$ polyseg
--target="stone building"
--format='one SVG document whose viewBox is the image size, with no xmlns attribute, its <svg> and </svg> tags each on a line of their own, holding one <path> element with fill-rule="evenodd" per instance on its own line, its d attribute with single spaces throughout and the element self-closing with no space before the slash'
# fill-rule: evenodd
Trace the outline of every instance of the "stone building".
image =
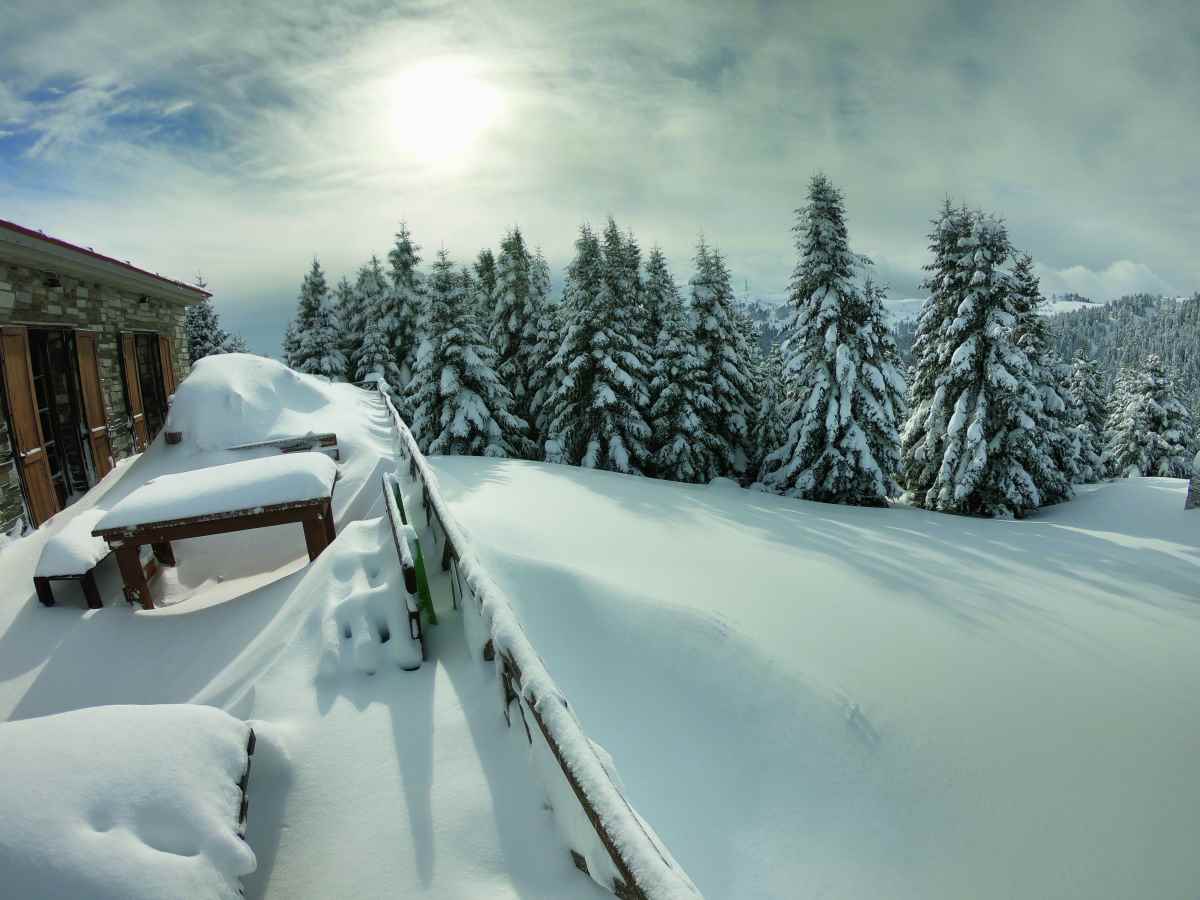
<svg viewBox="0 0 1200 900">
<path fill-rule="evenodd" d="M 208 292 L 0 219 L 0 463 L 0 527 L 7 531 L 40 524 L 83 494 L 112 468 L 114 461 L 142 450 L 163 426 L 169 396 L 187 371 L 184 319 L 186 306 L 209 297 Z"/>
</svg>

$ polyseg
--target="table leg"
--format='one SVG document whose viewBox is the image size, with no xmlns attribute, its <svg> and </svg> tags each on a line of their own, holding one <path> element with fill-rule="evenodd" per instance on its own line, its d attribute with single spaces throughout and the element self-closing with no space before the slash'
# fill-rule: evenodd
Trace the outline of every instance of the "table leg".
<svg viewBox="0 0 1200 900">
<path fill-rule="evenodd" d="M 138 544 L 126 543 L 115 549 L 115 553 L 124 584 L 124 592 L 127 599 L 130 603 L 139 602 L 143 608 L 149 610 L 154 608 L 153 603 L 145 573 L 140 562 Z"/>
<path fill-rule="evenodd" d="M 151 545 L 155 557 L 162 565 L 175 567 L 177 565 L 171 544 L 168 540 L 163 542 L 155 543 Z"/>
<path fill-rule="evenodd" d="M 51 584 L 49 579 L 44 577 L 35 577 L 34 580 L 35 591 L 41 604 L 45 606 L 50 607 L 55 605 L 55 601 Z"/>
<path fill-rule="evenodd" d="M 94 571 L 89 571 L 80 579 L 82 588 L 89 608 L 94 609 L 103 608 L 103 603 L 98 590 L 95 579 Z"/>
<path fill-rule="evenodd" d="M 307 549 L 311 562 L 317 558 L 327 545 L 327 535 L 325 522 L 315 516 L 303 520 L 303 526 Z"/>
<path fill-rule="evenodd" d="M 322 515 L 325 526 L 327 544 L 333 542 L 336 537 L 334 518 L 332 511 L 331 502 L 327 501 L 322 510 Z"/>
</svg>

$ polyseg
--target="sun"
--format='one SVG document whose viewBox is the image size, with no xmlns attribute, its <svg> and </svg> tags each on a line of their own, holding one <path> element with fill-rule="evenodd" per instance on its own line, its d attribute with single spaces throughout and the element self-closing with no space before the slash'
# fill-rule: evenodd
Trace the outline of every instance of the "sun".
<svg viewBox="0 0 1200 900">
<path fill-rule="evenodd" d="M 498 118 L 502 109 L 501 97 L 497 90 L 473 72 L 467 64 L 452 62 L 430 62 L 420 64 L 400 74 L 389 87 L 391 109 L 397 142 L 401 148 L 423 162 L 431 163 L 448 162 L 463 158 L 480 137 Z"/>
</svg>

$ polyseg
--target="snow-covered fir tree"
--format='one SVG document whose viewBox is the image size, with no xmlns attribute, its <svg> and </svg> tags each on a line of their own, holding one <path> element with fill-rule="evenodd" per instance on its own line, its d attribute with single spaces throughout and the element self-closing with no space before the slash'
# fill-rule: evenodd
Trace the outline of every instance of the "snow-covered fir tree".
<svg viewBox="0 0 1200 900">
<path fill-rule="evenodd" d="M 1039 443 L 1036 419 L 1041 405 L 1031 363 L 1013 338 L 1020 308 L 1006 267 L 1013 252 L 1003 222 L 985 213 L 951 209 L 948 204 L 930 236 L 934 259 L 925 286 L 931 293 L 917 330 L 920 345 L 912 411 L 904 438 L 904 485 L 925 508 L 976 515 L 1019 516 L 1042 504 L 1042 485 L 1054 485 L 1061 474 L 1047 451 Z"/>
<path fill-rule="evenodd" d="M 644 387 L 646 375 L 634 341 L 636 311 L 618 303 L 606 284 L 605 255 L 594 232 L 585 224 L 576 243 L 576 255 L 568 270 L 563 341 L 552 365 L 564 373 L 547 403 L 546 460 L 629 473 L 641 473 L 648 457 L 649 428 L 640 411 L 645 402 Z"/>
<path fill-rule="evenodd" d="M 343 276 L 339 281 L 334 292 L 334 316 L 337 333 L 337 347 L 344 361 L 344 377 L 346 381 L 353 382 L 357 380 L 358 362 L 362 354 L 365 337 L 365 318 L 359 295 L 347 279 Z"/>
<path fill-rule="evenodd" d="M 549 400 L 566 374 L 558 357 L 563 342 L 565 319 L 564 304 L 547 297 L 540 309 L 537 324 L 537 339 L 534 346 L 531 359 L 530 388 L 531 392 L 530 411 L 533 420 L 530 424 L 530 432 L 535 436 L 537 443 L 536 453 L 538 458 L 545 458 L 546 450 L 545 444 L 550 428 L 549 417 L 550 407 Z"/>
<path fill-rule="evenodd" d="M 784 359 L 781 347 L 775 345 L 759 368 L 758 393 L 759 400 L 752 431 L 751 444 L 753 454 L 752 470 L 760 481 L 764 473 L 763 468 L 767 456 L 785 444 L 788 432 L 785 414 L 790 409 L 785 385 L 784 368 Z"/>
<path fill-rule="evenodd" d="M 653 340 L 648 340 L 645 332 L 647 320 L 642 306 L 641 257 L 640 247 L 631 231 L 622 232 L 610 215 L 601 239 L 603 258 L 603 306 L 621 309 L 629 328 L 625 353 L 631 357 L 620 362 L 636 383 L 634 397 L 640 417 L 648 423 L 650 419 L 650 382 L 653 376 L 652 368 Z"/>
<path fill-rule="evenodd" d="M 505 457 L 514 456 L 513 436 L 521 436 L 526 423 L 511 412 L 512 397 L 492 366 L 495 356 L 476 323 L 472 281 L 466 273 L 455 273 L 444 249 L 439 252 L 428 283 L 428 305 L 424 335 L 418 354 L 409 392 L 412 431 L 423 451 L 430 454 Z"/>
<path fill-rule="evenodd" d="M 213 305 L 210 297 L 204 297 L 201 301 L 188 305 L 185 311 L 185 336 L 189 361 L 189 365 L 193 365 L 200 359 L 211 355 L 234 352 L 244 352 L 246 348 L 244 339 L 236 335 L 232 335 L 221 327 L 218 314 Z"/>
<path fill-rule="evenodd" d="M 533 261 L 520 229 L 514 226 L 501 242 L 500 254 L 496 264 L 496 294 L 489 335 L 490 341 L 497 354 L 496 372 L 513 397 L 513 413 L 526 422 L 533 418 L 530 407 L 532 398 L 530 371 L 533 350 L 537 340 L 538 300 L 532 284 Z M 534 441 L 527 436 L 519 436 L 517 454 L 525 458 L 539 458 L 540 454 Z"/>
<path fill-rule="evenodd" d="M 754 381 L 749 349 L 746 345 L 734 308 L 734 295 L 729 272 L 719 251 L 709 248 L 702 237 L 698 242 L 695 263 L 696 271 L 691 281 L 691 313 L 697 354 L 711 384 L 713 407 L 706 415 L 706 428 L 718 441 L 716 474 L 741 479 L 754 474 L 749 472 L 749 430 L 753 398 Z"/>
<path fill-rule="evenodd" d="M 1106 476 L 1104 457 L 1104 432 L 1107 413 L 1105 398 L 1101 392 L 1102 376 L 1097 363 L 1079 351 L 1073 360 L 1066 385 L 1068 415 L 1074 448 L 1073 455 L 1077 463 L 1077 480 L 1084 483 L 1097 482 Z"/>
<path fill-rule="evenodd" d="M 656 347 L 664 322 L 664 310 L 682 307 L 681 295 L 662 251 L 658 246 L 654 246 L 647 257 L 642 285 L 641 296 L 644 324 L 644 338 L 648 346 L 652 349 Z"/>
<path fill-rule="evenodd" d="M 491 249 L 485 248 L 480 251 L 474 265 L 476 319 L 482 328 L 488 329 L 493 318 L 497 288 L 497 273 L 495 257 Z"/>
<path fill-rule="evenodd" d="M 338 334 L 329 306 L 329 289 L 324 273 L 315 258 L 311 267 L 302 282 L 296 316 L 289 325 L 288 334 L 285 338 L 285 354 L 289 366 L 299 371 L 339 380 L 344 376 L 345 360 L 338 346 Z"/>
<path fill-rule="evenodd" d="M 1039 403 L 1035 417 L 1038 432 L 1034 439 L 1049 455 L 1054 464 L 1053 469 L 1048 469 L 1039 485 L 1042 506 L 1069 499 L 1072 495 L 1071 483 L 1079 479 L 1081 463 L 1076 454 L 1066 403 L 1062 395 L 1068 371 L 1051 346 L 1047 322 L 1040 310 L 1044 302 L 1032 258 L 1027 252 L 1017 256 L 1011 276 L 1017 318 L 1013 333 L 1014 341 L 1025 353 L 1030 363 L 1032 378 Z"/>
<path fill-rule="evenodd" d="M 419 331 L 425 303 L 422 277 L 417 268 L 420 262 L 419 245 L 414 244 L 406 224 L 402 222 L 388 256 L 389 267 L 388 276 L 391 288 L 388 306 L 390 318 L 386 328 L 401 382 L 400 387 L 405 387 L 411 374 L 419 339 Z"/>
<path fill-rule="evenodd" d="M 396 361 L 394 338 L 396 323 L 394 299 L 378 258 L 373 255 L 368 263 L 360 269 L 354 287 L 358 305 L 362 311 L 363 345 L 356 361 L 356 381 L 365 380 L 369 374 L 380 372 L 380 366 L 384 367 L 388 384 L 399 390 L 403 387 L 403 379 Z"/>
<path fill-rule="evenodd" d="M 883 505 L 897 491 L 894 476 L 899 460 L 898 420 L 903 415 L 906 389 L 875 286 L 856 283 L 856 269 L 865 262 L 850 251 L 842 195 L 824 175 L 817 174 L 810 182 L 808 202 L 799 212 L 795 232 L 799 260 L 791 282 L 790 301 L 795 311 L 786 333 L 786 368 L 799 396 L 786 412 L 787 435 L 783 443 L 766 457 L 762 481 L 771 490 L 805 499 L 861 505 Z"/>
<path fill-rule="evenodd" d="M 1129 377 L 1123 389 L 1116 396 L 1120 404 L 1110 415 L 1106 454 L 1115 473 L 1124 476 L 1190 477 L 1191 459 L 1188 444 L 1190 437 L 1191 423 L 1188 409 L 1177 397 L 1162 361 L 1156 354 L 1147 356 L 1141 371 Z"/>
<path fill-rule="evenodd" d="M 647 268 L 647 320 L 659 322 L 653 357 L 653 379 L 650 385 L 652 404 L 650 410 L 652 467 L 655 477 L 682 482 L 707 483 L 715 476 L 721 444 L 708 430 L 707 425 L 714 407 L 708 373 L 697 352 L 692 327 L 678 290 L 657 247 L 652 253 Z"/>
</svg>

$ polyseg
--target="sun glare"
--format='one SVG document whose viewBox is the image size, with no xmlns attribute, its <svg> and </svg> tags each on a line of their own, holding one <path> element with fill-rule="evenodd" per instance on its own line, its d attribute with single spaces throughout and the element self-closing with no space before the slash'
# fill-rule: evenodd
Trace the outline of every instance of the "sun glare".
<svg viewBox="0 0 1200 900">
<path fill-rule="evenodd" d="M 422 161 L 433 163 L 451 161 L 461 158 L 498 116 L 502 106 L 499 93 L 461 63 L 438 62 L 421 64 L 400 75 L 393 84 L 392 111 L 397 139 L 400 146 Z"/>
</svg>

